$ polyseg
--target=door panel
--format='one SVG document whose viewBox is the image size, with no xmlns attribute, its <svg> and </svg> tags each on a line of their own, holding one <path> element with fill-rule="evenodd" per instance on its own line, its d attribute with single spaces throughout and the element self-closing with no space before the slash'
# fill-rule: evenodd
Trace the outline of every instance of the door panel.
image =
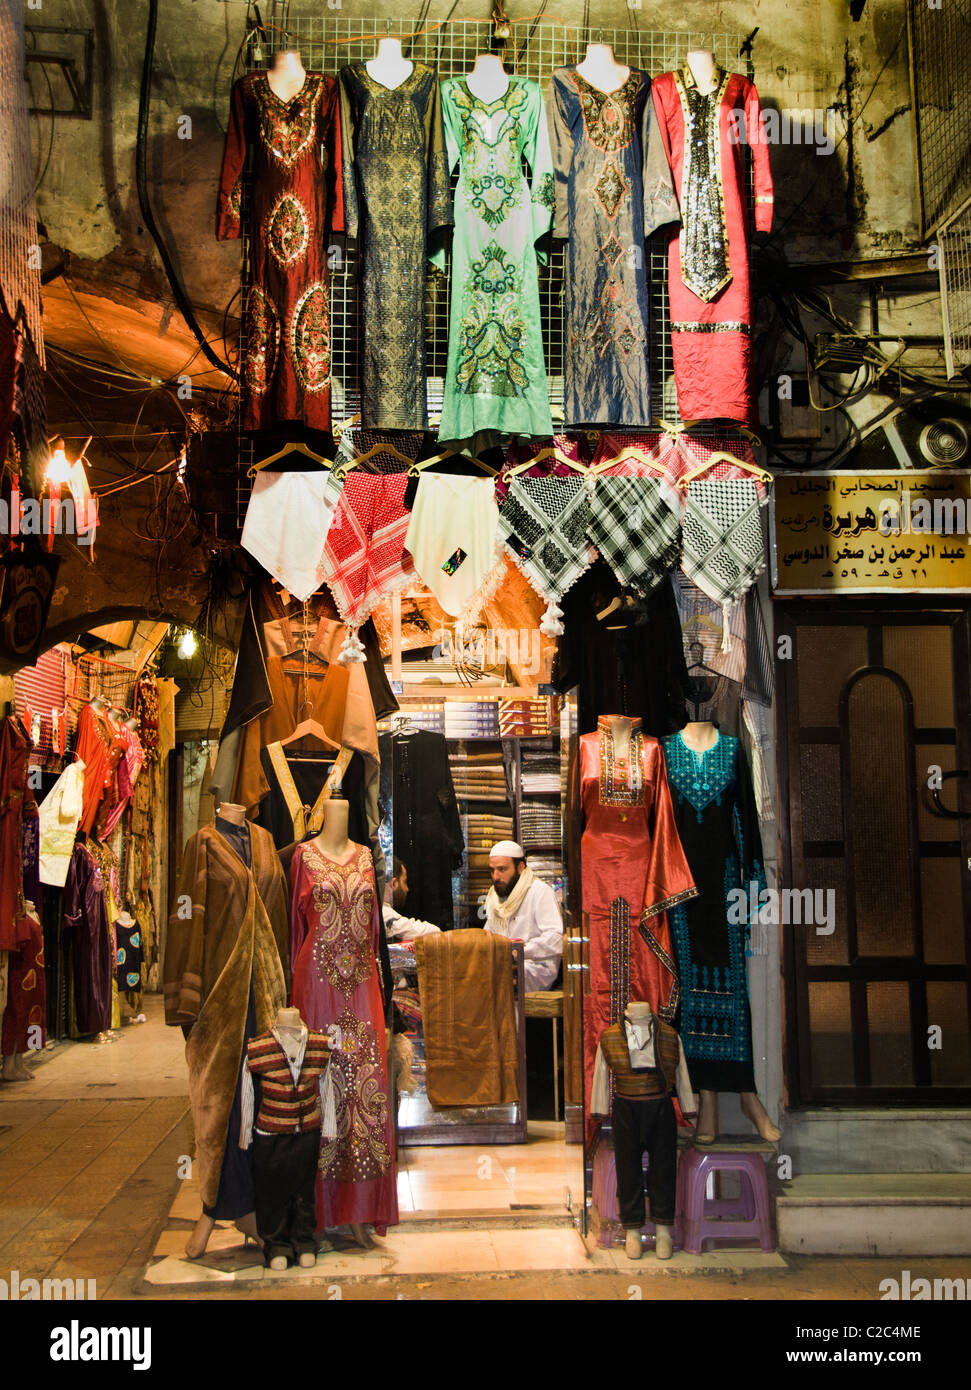
<svg viewBox="0 0 971 1390">
<path fill-rule="evenodd" d="M 966 1103 L 971 1101 L 971 982 L 968 971 L 971 924 L 971 703 L 969 696 L 969 617 L 964 609 L 921 612 L 916 602 L 882 609 L 845 600 L 838 605 L 776 602 L 776 632 L 792 638 L 792 658 L 780 661 L 779 752 L 783 885 L 834 892 L 834 931 L 817 933 L 817 923 L 784 926 L 787 1015 L 787 1066 L 790 1103 Z M 927 785 L 934 768 L 945 776 Z"/>
</svg>

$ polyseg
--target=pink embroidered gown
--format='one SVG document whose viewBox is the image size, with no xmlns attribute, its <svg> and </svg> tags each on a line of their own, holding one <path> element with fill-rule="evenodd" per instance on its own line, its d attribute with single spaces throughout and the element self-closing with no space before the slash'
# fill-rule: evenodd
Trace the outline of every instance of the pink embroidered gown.
<svg viewBox="0 0 971 1390">
<path fill-rule="evenodd" d="M 365 846 L 355 845 L 349 862 L 340 865 L 322 853 L 311 840 L 297 847 L 291 863 L 291 926 L 292 1002 L 310 1029 L 328 1032 L 335 1044 L 329 1068 L 336 1088 L 337 1138 L 322 1142 L 316 1191 L 317 1229 L 352 1223 L 373 1223 L 379 1234 L 398 1222 L 393 1127 L 387 1073 L 384 1014 L 376 957 L 382 925 L 370 853 Z"/>
</svg>

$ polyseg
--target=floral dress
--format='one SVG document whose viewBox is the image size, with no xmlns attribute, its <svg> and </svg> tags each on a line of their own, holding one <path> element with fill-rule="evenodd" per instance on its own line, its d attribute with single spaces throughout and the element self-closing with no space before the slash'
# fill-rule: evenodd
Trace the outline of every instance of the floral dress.
<svg viewBox="0 0 971 1390">
<path fill-rule="evenodd" d="M 439 439 L 470 440 L 483 432 L 549 436 L 552 429 L 540 317 L 537 259 L 545 266 L 548 254 L 540 243 L 552 227 L 554 188 L 549 138 L 540 87 L 533 81 L 511 75 L 505 94 L 488 104 L 473 94 L 464 78 L 451 78 L 442 83 L 442 107 L 449 168 L 461 167 L 455 195 L 448 364 Z M 444 252 L 439 250 L 431 259 L 444 270 Z M 528 181 L 522 167 L 524 157 L 531 171 Z"/>
<path fill-rule="evenodd" d="M 387 1071 L 384 1014 L 376 958 L 382 926 L 371 857 L 366 847 L 354 844 L 350 861 L 342 865 L 325 856 L 312 840 L 298 846 L 291 863 L 291 959 L 293 974 L 292 1002 L 310 1029 L 327 1033 L 331 1040 L 330 1080 L 335 1089 L 337 1137 L 322 1141 L 316 1192 L 317 1229 L 353 1223 L 373 1223 L 380 1233 L 398 1221 L 393 1127 Z"/>
</svg>

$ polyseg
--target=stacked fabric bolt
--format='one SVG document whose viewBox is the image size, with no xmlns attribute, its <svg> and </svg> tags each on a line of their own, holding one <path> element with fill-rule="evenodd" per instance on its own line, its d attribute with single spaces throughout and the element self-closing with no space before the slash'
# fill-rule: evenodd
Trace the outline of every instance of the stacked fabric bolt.
<svg viewBox="0 0 971 1390">
<path fill-rule="evenodd" d="M 535 855 L 530 853 L 528 857 L 528 863 L 535 876 L 548 883 L 553 888 L 562 909 L 563 867 L 562 859 L 554 855 Z"/>
<path fill-rule="evenodd" d="M 527 852 L 534 850 L 543 850 L 560 847 L 562 840 L 562 821 L 559 806 L 551 801 L 523 801 L 520 810 L 520 840 Z"/>
<path fill-rule="evenodd" d="M 496 701 L 483 701 L 465 702 L 449 701 L 445 708 L 445 733 L 448 738 L 499 738 L 498 707 Z"/>
<path fill-rule="evenodd" d="M 406 720 L 413 727 L 420 730 L 439 733 L 445 733 L 445 715 L 443 709 L 415 709 L 404 706 L 401 715 L 395 716 L 390 727 L 395 728 Z"/>
<path fill-rule="evenodd" d="M 560 754 L 552 745 L 550 741 L 536 747 L 524 747 L 522 753 L 522 793 L 536 793 L 559 792 L 561 783 Z"/>
<path fill-rule="evenodd" d="M 460 750 L 450 753 L 449 758 L 454 789 L 458 799 L 468 801 L 507 802 L 506 778 L 501 752 L 470 753 Z"/>
<path fill-rule="evenodd" d="M 508 699 L 499 701 L 499 726 L 503 737 L 517 736 L 522 737 L 547 736 L 551 733 L 552 701 L 548 696 L 529 699 Z"/>
</svg>

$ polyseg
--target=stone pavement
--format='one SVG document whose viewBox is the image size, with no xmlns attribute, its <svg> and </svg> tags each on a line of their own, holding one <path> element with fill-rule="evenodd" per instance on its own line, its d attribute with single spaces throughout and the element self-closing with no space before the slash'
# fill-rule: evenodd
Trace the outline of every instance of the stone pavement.
<svg viewBox="0 0 971 1390">
<path fill-rule="evenodd" d="M 193 1148 L 180 1032 L 162 1026 L 160 1000 L 148 999 L 148 1024 L 125 1029 L 108 1045 L 61 1043 L 37 1061 L 34 1082 L 0 1086 L 0 1278 L 96 1279 L 98 1298 L 197 1299 L 314 1299 L 663 1300 L 878 1300 L 880 1280 L 909 1268 L 912 1278 L 969 1278 L 968 1259 L 784 1257 L 751 1251 L 721 1252 L 696 1258 L 679 1254 L 663 1267 L 649 1253 L 637 1264 L 581 1240 L 564 1212 L 536 1213 L 518 1220 L 483 1217 L 403 1223 L 370 1253 L 339 1249 L 321 1254 L 315 1271 L 264 1275 L 253 1247 L 245 1249 L 231 1227 L 218 1232 L 204 1267 L 180 1259 L 188 1194 L 178 1172 Z"/>
</svg>

